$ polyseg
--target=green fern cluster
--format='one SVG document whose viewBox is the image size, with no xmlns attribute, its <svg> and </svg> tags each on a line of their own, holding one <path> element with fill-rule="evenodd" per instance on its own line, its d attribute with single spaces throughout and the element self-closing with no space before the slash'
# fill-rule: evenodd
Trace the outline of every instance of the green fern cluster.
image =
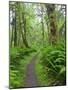
<svg viewBox="0 0 68 90">
<path fill-rule="evenodd" d="M 11 48 L 10 53 L 10 80 L 9 78 L 10 82 L 10 86 L 9 84 L 10 88 L 23 87 L 24 85 L 25 69 L 28 62 L 25 58 L 26 57 L 30 56 L 31 53 L 37 51 L 33 49 L 26 48 L 22 49 L 24 48 L 19 48 L 15 47 L 17 48 Z"/>
<path fill-rule="evenodd" d="M 65 58 L 66 60 L 65 46 L 62 44 L 54 46 L 49 46 L 45 48 L 42 49 L 42 53 L 41 57 L 42 55 L 40 62 L 41 60 L 41 63 L 45 69 L 45 73 L 48 73 L 49 78 L 53 78 L 54 80 L 49 84 L 52 85 L 65 85 L 66 83 L 66 62 Z"/>
</svg>

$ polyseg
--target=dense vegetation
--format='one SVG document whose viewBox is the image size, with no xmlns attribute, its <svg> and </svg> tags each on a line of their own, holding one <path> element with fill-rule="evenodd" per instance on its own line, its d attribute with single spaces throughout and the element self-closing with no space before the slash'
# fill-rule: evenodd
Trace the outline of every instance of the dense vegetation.
<svg viewBox="0 0 68 90">
<path fill-rule="evenodd" d="M 52 86 L 57 85 L 65 85 L 66 81 L 66 75 L 65 74 L 66 70 L 65 65 L 66 67 L 65 54 L 65 50 L 63 45 L 61 43 L 59 47 L 59 45 L 54 47 L 53 46 L 49 46 L 42 49 L 40 55 L 41 59 L 40 57 L 39 65 L 37 64 L 39 66 L 35 67 L 37 68 L 37 74 L 40 74 L 38 78 L 40 79 L 38 80 L 42 80 L 39 82 L 43 82 L 41 84 L 41 86 L 50 86 L 54 85 Z"/>
<path fill-rule="evenodd" d="M 29 63 L 31 59 L 34 54 L 38 53 L 38 56 L 36 66 L 36 72 L 38 80 L 38 86 L 48 86 L 65 85 L 66 83 L 66 48 L 65 44 L 66 34 L 66 24 L 65 26 L 66 18 L 66 5 L 48 4 L 33 3 L 15 2 L 11 2 L 9 3 L 10 21 L 10 57 L 10 88 L 25 87 L 25 79 L 27 66 Z"/>
</svg>

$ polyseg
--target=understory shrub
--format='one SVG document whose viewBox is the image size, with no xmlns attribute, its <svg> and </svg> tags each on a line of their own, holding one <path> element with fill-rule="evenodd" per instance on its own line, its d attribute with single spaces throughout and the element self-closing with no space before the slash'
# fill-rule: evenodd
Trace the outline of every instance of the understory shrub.
<svg viewBox="0 0 68 90">
<path fill-rule="evenodd" d="M 10 84 L 10 88 L 22 87 L 24 82 L 23 78 L 24 80 L 24 75 L 25 71 L 24 73 L 26 63 L 27 61 L 26 62 L 25 57 L 29 56 L 31 53 L 36 51 L 36 50 L 29 48 L 19 48 L 15 47 L 17 48 L 10 48 L 10 82 L 9 80 Z"/>
<path fill-rule="evenodd" d="M 53 78 L 54 80 L 49 84 L 54 85 L 65 85 L 66 83 L 66 62 L 65 58 L 66 60 L 66 55 L 65 48 L 64 44 L 60 44 L 60 45 L 53 46 L 49 46 L 42 49 L 41 52 L 41 57 L 40 62 L 43 66 L 45 70 L 45 73 L 48 73 L 49 78 Z"/>
</svg>

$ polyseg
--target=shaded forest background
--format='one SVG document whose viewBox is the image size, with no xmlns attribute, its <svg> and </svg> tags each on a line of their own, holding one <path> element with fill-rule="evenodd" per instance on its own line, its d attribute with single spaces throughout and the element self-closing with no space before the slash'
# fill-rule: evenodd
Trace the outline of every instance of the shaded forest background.
<svg viewBox="0 0 68 90">
<path fill-rule="evenodd" d="M 30 62 L 31 58 L 34 54 L 39 53 L 38 56 L 36 64 L 36 74 L 39 81 L 38 86 L 48 86 L 65 85 L 66 83 L 66 47 L 66 11 L 66 5 L 54 4 L 37 3 L 33 3 L 15 2 L 10 2 L 9 5 L 9 10 L 10 16 L 9 14 L 10 26 L 10 87 L 12 88 L 21 87 L 25 87 L 25 77 L 27 64 Z"/>
</svg>

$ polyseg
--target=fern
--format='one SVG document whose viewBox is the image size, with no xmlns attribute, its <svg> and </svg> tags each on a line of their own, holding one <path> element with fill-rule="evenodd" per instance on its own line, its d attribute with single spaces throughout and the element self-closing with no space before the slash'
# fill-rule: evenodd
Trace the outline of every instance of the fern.
<svg viewBox="0 0 68 90">
<path fill-rule="evenodd" d="M 48 74 L 54 73 L 53 76 L 53 78 L 56 78 L 56 81 L 59 81 L 60 85 L 61 84 L 65 83 L 65 73 L 66 69 L 65 71 L 66 63 L 65 56 L 66 58 L 65 53 L 65 48 L 64 44 L 61 44 L 54 47 L 52 46 L 49 46 L 45 48 L 44 49 L 42 52 L 41 59 L 41 63 L 43 66 L 44 68 L 44 66 L 49 69 L 47 71 L 50 73 Z M 55 75 L 56 73 L 57 77 L 55 77 Z M 45 73 L 46 73 L 46 72 L 45 71 Z M 59 80 L 59 78 L 60 78 L 60 79 Z"/>
</svg>

